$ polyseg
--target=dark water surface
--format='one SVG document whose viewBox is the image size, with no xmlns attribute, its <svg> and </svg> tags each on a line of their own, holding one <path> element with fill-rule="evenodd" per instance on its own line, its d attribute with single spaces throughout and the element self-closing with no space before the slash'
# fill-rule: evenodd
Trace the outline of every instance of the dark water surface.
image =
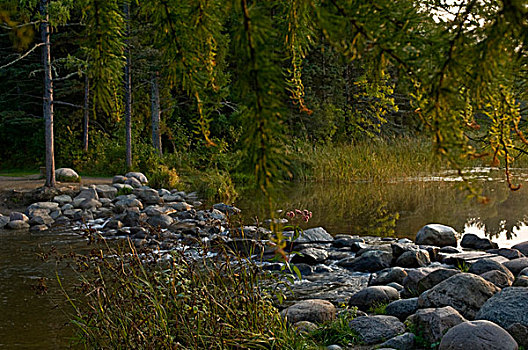
<svg viewBox="0 0 528 350">
<path fill-rule="evenodd" d="M 421 181 L 398 181 L 386 184 L 363 183 L 347 184 L 295 184 L 281 190 L 281 199 L 277 202 L 276 209 L 290 210 L 295 208 L 312 210 L 314 216 L 308 226 L 324 226 L 332 235 L 341 233 L 365 235 L 373 234 L 413 238 L 419 228 L 428 223 L 441 223 L 455 227 L 460 232 L 474 232 L 482 236 L 490 236 L 502 246 L 510 246 L 518 242 L 528 240 L 528 183 L 520 191 L 512 192 L 493 174 L 484 169 L 476 175 L 490 200 L 489 204 L 484 205 L 466 199 L 464 194 L 458 190 L 459 183 L 457 178 L 451 176 L 431 177 Z M 69 310 L 62 294 L 56 283 L 56 269 L 53 262 L 44 262 L 37 258 L 37 253 L 48 251 L 53 245 L 62 251 L 83 249 L 87 245 L 79 236 L 62 232 L 53 232 L 34 234 L 0 230 L 0 348 L 10 348 L 61 349 L 69 346 L 73 330 L 65 313 Z M 266 209 L 265 201 L 255 194 L 245 193 L 236 205 L 245 211 L 247 220 L 256 215 L 261 219 L 265 217 Z M 37 295 L 33 289 L 38 283 L 39 278 L 47 278 L 48 294 L 41 296 Z M 59 275 L 66 281 L 74 281 L 73 277 L 67 270 L 59 270 Z M 520 177 L 520 183 L 526 183 L 525 177 Z"/>
</svg>

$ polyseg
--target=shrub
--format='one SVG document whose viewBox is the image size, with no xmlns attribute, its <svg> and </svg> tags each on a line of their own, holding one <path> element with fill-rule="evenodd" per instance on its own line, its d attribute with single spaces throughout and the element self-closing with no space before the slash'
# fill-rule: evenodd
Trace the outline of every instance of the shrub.
<svg viewBox="0 0 528 350">
<path fill-rule="evenodd" d="M 182 187 L 182 182 L 175 169 L 168 167 L 164 165 L 158 165 L 156 170 L 148 173 L 149 184 L 154 188 L 179 189 Z"/>
</svg>

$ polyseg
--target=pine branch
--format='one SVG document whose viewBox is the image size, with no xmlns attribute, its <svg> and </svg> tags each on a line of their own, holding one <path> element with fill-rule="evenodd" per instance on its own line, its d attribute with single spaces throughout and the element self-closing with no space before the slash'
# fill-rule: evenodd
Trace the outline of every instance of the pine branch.
<svg viewBox="0 0 528 350">
<path fill-rule="evenodd" d="M 0 70 L 8 67 L 23 59 L 36 49 L 41 46 L 45 44 L 43 43 L 39 43 L 22 55 L 20 56 L 16 59 L 2 66 L 0 66 Z"/>
</svg>

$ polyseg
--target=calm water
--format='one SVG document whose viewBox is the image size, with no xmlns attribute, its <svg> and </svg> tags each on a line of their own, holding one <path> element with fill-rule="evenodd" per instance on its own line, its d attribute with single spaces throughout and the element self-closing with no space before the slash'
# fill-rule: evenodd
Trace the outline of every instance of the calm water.
<svg viewBox="0 0 528 350">
<path fill-rule="evenodd" d="M 472 232 L 490 236 L 502 246 L 510 246 L 518 242 L 528 240 L 528 226 L 523 223 L 528 221 L 528 182 L 520 191 L 510 192 L 504 182 L 496 179 L 496 175 L 485 170 L 475 175 L 491 200 L 486 206 L 467 199 L 458 189 L 459 183 L 453 176 L 430 177 L 423 181 L 398 181 L 383 185 L 368 183 L 330 185 L 324 184 L 295 185 L 281 190 L 281 198 L 275 208 L 288 210 L 296 208 L 311 210 L 314 214 L 309 226 L 324 226 L 331 234 L 373 234 L 413 238 L 419 228 L 428 223 L 441 223 L 455 227 L 460 232 Z M 79 236 L 61 233 L 31 234 L 0 230 L 0 348 L 17 348 L 54 349 L 67 347 L 74 330 L 68 325 L 67 306 L 55 280 L 56 267 L 52 262 L 43 262 L 37 258 L 37 253 L 47 251 L 53 246 L 63 251 L 82 249 L 85 245 Z M 244 199 L 235 204 L 248 213 L 256 214 L 261 219 L 265 217 L 266 210 L 262 200 L 257 195 L 245 194 Z M 47 278 L 49 290 L 45 296 L 38 296 L 33 289 L 41 277 Z M 62 269 L 57 273 L 67 280 L 74 280 Z M 519 181 L 524 184 L 527 180 L 522 177 Z M 514 236 L 508 241 L 507 236 Z"/>
</svg>

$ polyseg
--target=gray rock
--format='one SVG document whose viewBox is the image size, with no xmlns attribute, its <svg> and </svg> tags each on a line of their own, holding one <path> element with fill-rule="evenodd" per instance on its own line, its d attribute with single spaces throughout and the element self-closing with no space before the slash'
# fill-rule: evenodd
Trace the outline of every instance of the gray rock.
<svg viewBox="0 0 528 350">
<path fill-rule="evenodd" d="M 343 350 L 343 348 L 341 346 L 334 344 L 328 346 L 327 345 L 326 350 Z"/>
<path fill-rule="evenodd" d="M 408 322 L 412 323 L 421 334 L 425 341 L 432 344 L 439 342 L 447 330 L 461 323 L 466 321 L 462 315 L 450 306 L 439 308 L 432 308 L 420 309 L 413 315 L 409 316 Z"/>
<path fill-rule="evenodd" d="M 53 199 L 53 201 L 58 203 L 61 206 L 65 205 L 65 204 L 73 202 L 71 196 L 65 194 L 63 195 L 55 196 Z"/>
<path fill-rule="evenodd" d="M 114 184 L 124 184 L 126 180 L 126 177 L 121 175 L 117 175 L 113 177 L 112 182 Z"/>
<path fill-rule="evenodd" d="M 441 282 L 461 272 L 453 269 L 442 268 L 431 272 L 424 277 L 419 280 L 417 286 L 418 293 L 423 293 L 423 292 L 432 288 Z"/>
<path fill-rule="evenodd" d="M 419 247 L 413 243 L 392 243 L 391 246 L 392 254 L 394 259 L 396 259 L 402 255 L 403 253 L 411 251 L 415 251 L 419 249 Z"/>
<path fill-rule="evenodd" d="M 523 325 L 519 323 L 514 323 L 505 329 L 515 340 L 518 344 L 520 346 L 524 347 L 525 349 L 528 348 L 528 327 Z"/>
<path fill-rule="evenodd" d="M 26 222 L 22 220 L 11 220 L 5 227 L 10 229 L 17 230 L 27 229 L 30 228 L 30 225 Z"/>
<path fill-rule="evenodd" d="M 440 247 L 449 246 L 457 247 L 457 234 L 455 230 L 451 227 L 439 224 L 428 224 L 420 229 L 416 236 L 415 243 L 421 245 L 432 245 Z"/>
<path fill-rule="evenodd" d="M 418 309 L 418 297 L 413 297 L 415 298 L 403 299 L 394 301 L 388 304 L 385 310 L 387 315 L 394 316 L 403 321 L 409 316 L 415 313 Z"/>
<path fill-rule="evenodd" d="M 341 237 L 336 237 L 332 243 L 334 247 L 338 248 L 351 247 L 356 243 L 364 243 L 364 240 L 359 238 L 355 238 L 350 236 L 339 236 Z"/>
<path fill-rule="evenodd" d="M 507 268 L 516 276 L 525 268 L 528 267 L 528 257 L 523 257 L 517 259 L 511 260 L 503 263 L 503 265 Z"/>
<path fill-rule="evenodd" d="M 30 219 L 28 223 L 32 226 L 37 225 L 48 225 L 48 226 L 54 222 L 54 218 L 53 220 L 48 214 L 41 214 L 39 215 L 35 215 Z"/>
<path fill-rule="evenodd" d="M 192 209 L 193 207 L 193 206 L 185 202 L 174 202 L 167 205 L 177 211 L 188 211 Z"/>
<path fill-rule="evenodd" d="M 336 309 L 334 305 L 326 300 L 314 299 L 310 299 L 301 301 L 289 307 L 281 312 L 281 316 L 285 318 L 289 324 L 294 324 L 300 321 L 307 321 L 315 323 L 321 323 L 334 320 L 336 316 Z"/>
<path fill-rule="evenodd" d="M 77 182 L 79 178 L 79 176 L 73 169 L 69 168 L 60 168 L 55 170 L 55 176 L 58 182 L 59 181 L 65 182 L 72 181 Z"/>
<path fill-rule="evenodd" d="M 462 238 L 460 245 L 464 248 L 474 249 L 478 250 L 482 250 L 497 249 L 498 245 L 487 238 L 481 238 L 474 234 L 465 234 Z"/>
<path fill-rule="evenodd" d="M 526 276 L 519 276 L 514 280 L 513 285 L 513 286 L 518 287 L 528 287 L 528 277 Z"/>
<path fill-rule="evenodd" d="M 334 239 L 325 229 L 321 227 L 311 228 L 306 230 L 299 236 L 295 242 L 296 244 L 317 243 L 332 243 Z"/>
<path fill-rule="evenodd" d="M 123 223 L 121 221 L 114 218 L 113 218 L 109 220 L 104 227 L 106 228 L 104 229 L 113 229 L 117 230 L 122 228 L 123 227 Z"/>
<path fill-rule="evenodd" d="M 485 252 L 479 251 L 470 251 L 457 254 L 448 254 L 440 253 L 438 256 L 438 261 L 445 264 L 449 265 L 458 266 L 462 266 L 466 265 L 469 266 L 481 259 L 488 258 L 496 261 L 500 263 L 508 262 L 506 261 L 510 260 L 506 258 L 497 254 L 490 254 Z"/>
<path fill-rule="evenodd" d="M 68 210 L 64 210 L 63 213 L 64 216 L 70 219 L 72 219 L 77 216 L 77 213 L 81 213 L 83 211 L 80 209 L 66 209 Z"/>
<path fill-rule="evenodd" d="M 86 199 L 93 199 L 97 200 L 100 198 L 99 197 L 95 188 L 84 188 L 73 200 L 73 201 L 81 199 L 81 198 Z"/>
<path fill-rule="evenodd" d="M 84 199 L 78 206 L 78 208 L 86 210 L 94 210 L 98 208 L 102 207 L 102 203 L 95 199 Z"/>
<path fill-rule="evenodd" d="M 168 215 L 161 215 L 157 216 L 153 216 L 148 218 L 147 222 L 151 225 L 155 227 L 168 228 L 172 224 L 174 220 Z"/>
<path fill-rule="evenodd" d="M 158 204 L 163 203 L 163 201 L 156 190 L 146 187 L 140 187 L 142 188 L 138 188 L 134 189 L 133 194 L 137 196 L 140 199 L 147 204 Z"/>
<path fill-rule="evenodd" d="M 377 273 L 376 277 L 372 278 L 371 285 L 386 285 L 393 282 L 403 285 L 403 281 L 408 275 L 404 268 L 398 267 L 392 267 L 381 271 Z"/>
<path fill-rule="evenodd" d="M 506 350 L 518 350 L 518 345 L 511 335 L 502 328 L 494 323 L 487 321 L 482 320 L 478 321 L 469 321 L 458 324 L 449 330 L 442 339 L 438 350 L 466 350 L 470 349 L 481 350 L 493 350 L 497 349 Z"/>
<path fill-rule="evenodd" d="M 353 308 L 354 306 L 363 311 L 367 311 L 371 308 L 376 307 L 382 304 L 387 304 L 400 298 L 399 294 L 397 290 L 391 287 L 385 286 L 372 286 L 361 290 L 350 297 L 348 305 Z"/>
<path fill-rule="evenodd" d="M 503 289 L 492 297 L 484 304 L 476 315 L 476 319 L 490 320 L 504 328 L 508 328 L 515 323 L 519 323 L 525 326 L 528 326 L 528 314 L 526 311 L 526 307 L 528 304 L 528 288 L 522 287 L 508 287 Z"/>
<path fill-rule="evenodd" d="M 526 241 L 517 244 L 513 246 L 512 245 L 512 249 L 515 249 L 519 251 L 524 255 L 528 255 L 528 241 Z"/>
<path fill-rule="evenodd" d="M 302 333 L 309 333 L 315 331 L 318 327 L 317 325 L 312 322 L 306 321 L 300 321 L 293 324 L 293 327 L 297 332 Z"/>
<path fill-rule="evenodd" d="M 127 178 L 134 178 L 138 180 L 141 184 L 145 184 L 148 183 L 148 179 L 147 178 L 143 173 L 139 172 L 129 172 L 125 174 L 126 179 Z"/>
<path fill-rule="evenodd" d="M 490 259 L 481 259 L 476 262 L 472 264 L 468 271 L 470 273 L 480 275 L 486 272 L 496 270 L 500 271 L 504 273 L 509 276 L 513 282 L 514 277 L 510 270 L 506 268 L 503 264 L 497 262 L 497 261 Z"/>
<path fill-rule="evenodd" d="M 392 283 L 387 284 L 387 286 L 394 288 L 399 292 L 403 290 L 403 286 L 402 285 L 395 282 L 390 282 Z"/>
<path fill-rule="evenodd" d="M 183 202 L 184 200 L 182 197 L 170 194 L 166 195 L 163 195 L 162 198 L 166 203 L 175 202 Z"/>
<path fill-rule="evenodd" d="M 42 225 L 37 225 L 31 226 L 30 231 L 33 232 L 41 232 L 45 231 L 49 229 L 45 224 L 40 224 Z"/>
<path fill-rule="evenodd" d="M 143 185 L 142 184 L 138 179 L 131 177 L 133 178 L 127 178 L 125 181 L 124 185 L 128 185 L 132 187 L 133 188 L 139 188 Z M 115 185 L 117 185 L 116 183 Z"/>
<path fill-rule="evenodd" d="M 379 250 L 372 250 L 364 253 L 360 256 L 353 259 L 346 259 L 342 260 L 337 263 L 338 265 L 343 267 L 350 268 L 356 271 L 367 272 L 374 272 L 390 267 L 392 259 L 392 255 L 391 253 Z"/>
<path fill-rule="evenodd" d="M 131 193 L 133 191 L 134 187 L 128 184 L 123 184 L 115 183 L 111 185 L 119 191 L 117 192 L 122 191 L 127 191 Z"/>
<path fill-rule="evenodd" d="M 103 185 L 96 185 L 96 191 L 99 197 L 99 198 L 103 198 L 114 199 L 116 196 L 118 191 L 115 187 L 108 185 Z"/>
<path fill-rule="evenodd" d="M 419 249 L 417 250 L 407 251 L 400 255 L 397 259 L 395 263 L 396 266 L 405 267 L 423 267 L 428 265 L 432 262 L 430 260 L 429 253 L 425 250 Z"/>
<path fill-rule="evenodd" d="M 326 249 L 314 248 L 313 246 L 308 248 L 302 249 L 296 254 L 292 257 L 291 262 L 295 264 L 300 263 L 305 263 L 310 265 L 314 265 L 320 263 L 322 263 L 328 259 L 328 253 Z"/>
<path fill-rule="evenodd" d="M 66 204 L 62 206 L 61 205 L 61 210 L 63 211 L 67 210 L 74 209 L 74 206 L 73 205 L 68 203 L 69 204 Z"/>
<path fill-rule="evenodd" d="M 242 211 L 240 209 L 230 205 L 228 205 L 224 203 L 218 203 L 213 205 L 213 209 L 219 210 L 220 211 L 227 215 L 233 215 L 238 214 Z M 182 196 L 185 197 L 185 195 Z"/>
<path fill-rule="evenodd" d="M 411 350 L 415 349 L 415 335 L 412 333 L 408 332 L 390 339 L 382 344 L 381 343 L 380 347 L 385 348 L 387 348 L 399 350 Z"/>
<path fill-rule="evenodd" d="M 439 252 L 441 253 L 454 254 L 462 253 L 463 252 L 459 249 L 455 247 L 451 246 L 447 246 L 440 248 Z"/>
<path fill-rule="evenodd" d="M 92 212 L 88 210 L 79 210 L 74 213 L 72 220 L 79 221 L 84 221 L 93 220 L 94 218 Z"/>
<path fill-rule="evenodd" d="M 404 290 L 400 293 L 403 298 L 407 298 L 417 296 L 420 294 L 418 288 L 418 282 L 432 271 L 422 268 L 417 269 L 410 269 L 406 270 L 407 274 L 403 281 Z"/>
<path fill-rule="evenodd" d="M 508 273 L 505 273 L 501 271 L 497 270 L 493 270 L 480 274 L 481 277 L 497 286 L 497 287 L 502 288 L 508 287 L 512 285 L 514 278 L 510 271 L 508 269 Z"/>
<path fill-rule="evenodd" d="M 459 273 L 443 281 L 431 289 L 423 293 L 419 296 L 418 303 L 419 308 L 439 307 L 450 306 L 454 308 L 463 315 L 467 319 L 473 320 L 478 311 L 484 303 L 500 289 L 493 284 L 483 279 L 482 277 L 468 273 Z"/>
<path fill-rule="evenodd" d="M 502 248 L 498 249 L 494 249 L 488 250 L 485 252 L 492 254 L 497 254 L 507 258 L 511 260 L 514 259 L 520 258 L 525 256 L 523 253 L 516 249 L 510 248 Z"/>
<path fill-rule="evenodd" d="M 24 214 L 20 212 L 11 212 L 9 218 L 10 221 L 18 221 L 29 222 L 29 218 Z"/>
<path fill-rule="evenodd" d="M 115 207 L 114 209 L 119 212 L 121 212 L 129 208 L 136 208 L 143 209 L 143 205 L 140 200 L 134 199 L 122 199 L 124 200 L 120 200 L 115 203 Z"/>
<path fill-rule="evenodd" d="M 405 325 L 394 316 L 376 315 L 374 316 L 364 316 L 355 318 L 349 323 L 349 327 L 358 335 L 362 342 L 368 345 L 377 344 L 394 337 L 405 332 Z"/>
</svg>

